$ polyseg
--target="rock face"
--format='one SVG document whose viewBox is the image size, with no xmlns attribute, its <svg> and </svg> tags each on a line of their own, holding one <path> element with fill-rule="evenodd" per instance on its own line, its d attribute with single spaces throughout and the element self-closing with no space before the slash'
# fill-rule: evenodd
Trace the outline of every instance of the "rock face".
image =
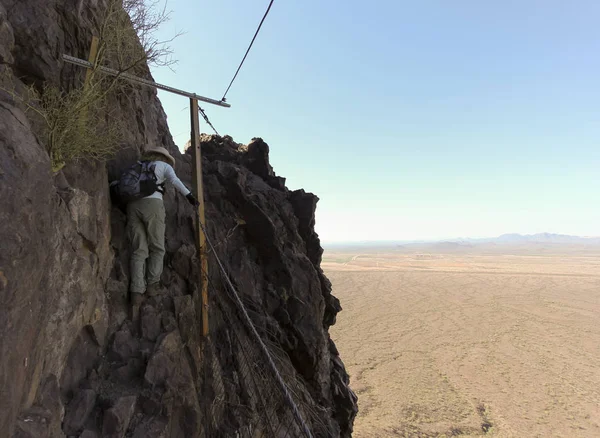
<svg viewBox="0 0 600 438">
<path fill-rule="evenodd" d="M 191 187 L 191 156 L 179 153 L 172 140 L 161 105 L 152 89 L 133 87 L 114 107 L 129 128 L 123 149 L 108 165 L 83 161 L 70 164 L 57 175 L 51 174 L 49 158 L 33 116 L 6 93 L 0 91 L 0 368 L 0 429 L 6 437 L 60 437 L 64 436 L 109 437 L 200 437 L 251 436 L 261 430 L 270 436 L 303 436 L 283 393 L 268 370 L 267 360 L 219 271 L 214 253 L 209 254 L 210 337 L 203 338 L 200 331 L 199 266 L 194 236 L 195 219 L 191 206 L 170 187 L 165 197 L 167 229 L 163 293 L 142 303 L 138 325 L 128 319 L 128 246 L 125 234 L 125 216 L 110 204 L 108 185 L 139 153 L 142 145 L 165 145 L 176 158 L 175 172 Z M 356 409 L 356 398 L 348 386 L 348 377 L 328 331 L 341 307 L 320 267 L 322 249 L 313 227 L 317 197 L 302 191 L 289 191 L 268 162 L 269 145 L 257 137 L 247 146 L 237 144 L 229 137 L 204 136 L 202 140 L 204 178 L 208 234 L 233 283 L 256 330 L 268 348 L 303 417 L 314 436 L 350 436 Z M 103 2 L 43 0 L 0 0 L 0 65 L 3 86 L 48 83 L 68 87 L 80 80 L 83 72 L 60 62 L 62 52 L 85 58 L 94 28 L 94 17 Z"/>
</svg>

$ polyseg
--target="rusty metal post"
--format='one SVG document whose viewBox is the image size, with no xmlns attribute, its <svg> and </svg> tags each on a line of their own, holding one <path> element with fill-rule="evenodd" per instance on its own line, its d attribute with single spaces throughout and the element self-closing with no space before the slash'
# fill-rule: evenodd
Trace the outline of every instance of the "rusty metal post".
<svg viewBox="0 0 600 438">
<path fill-rule="evenodd" d="M 191 133 L 191 145 L 193 153 L 193 184 L 194 194 L 199 203 L 197 219 L 200 222 L 196 228 L 196 238 L 201 267 L 200 278 L 202 313 L 202 334 L 206 337 L 209 331 L 208 318 L 208 263 L 206 247 L 206 239 L 202 227 L 206 230 L 205 211 L 202 171 L 202 167 L 200 143 L 198 100 L 191 98 L 190 103 Z"/>
<path fill-rule="evenodd" d="M 85 87 L 87 88 L 91 79 L 95 66 L 96 68 L 99 45 L 99 41 L 98 37 L 94 36 L 93 35 L 90 49 L 88 61 L 93 67 L 86 70 Z"/>
</svg>

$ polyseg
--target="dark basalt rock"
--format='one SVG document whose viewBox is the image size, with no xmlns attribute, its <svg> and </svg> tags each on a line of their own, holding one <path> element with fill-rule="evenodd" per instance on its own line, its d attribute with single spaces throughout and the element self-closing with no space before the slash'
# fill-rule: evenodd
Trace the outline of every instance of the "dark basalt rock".
<svg viewBox="0 0 600 438">
<path fill-rule="evenodd" d="M 103 421 L 102 438 L 123 438 L 127 430 L 135 409 L 137 398 L 136 396 L 126 396 L 118 399 L 114 406 L 104 412 Z"/>
<path fill-rule="evenodd" d="M 63 424 L 63 431 L 68 435 L 76 435 L 82 431 L 95 405 L 97 396 L 96 391 L 89 389 L 85 389 L 78 392 L 67 407 L 67 414 L 65 417 Z"/>
</svg>

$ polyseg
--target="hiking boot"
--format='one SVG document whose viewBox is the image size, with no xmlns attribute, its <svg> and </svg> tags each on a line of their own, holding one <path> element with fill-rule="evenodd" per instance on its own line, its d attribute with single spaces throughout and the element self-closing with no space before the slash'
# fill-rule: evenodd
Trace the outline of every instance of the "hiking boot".
<svg viewBox="0 0 600 438">
<path fill-rule="evenodd" d="M 148 296 L 153 297 L 161 293 L 162 292 L 159 281 L 151 284 L 147 286 L 146 293 Z"/>
<path fill-rule="evenodd" d="M 134 306 L 139 306 L 143 303 L 145 296 L 144 298 L 144 294 L 140 293 L 131 293 L 132 297 L 131 298 L 131 304 Z"/>
<path fill-rule="evenodd" d="M 136 323 L 139 321 L 140 307 L 144 300 L 144 295 L 139 293 L 131 293 L 131 313 L 130 317 L 133 322 Z"/>
</svg>

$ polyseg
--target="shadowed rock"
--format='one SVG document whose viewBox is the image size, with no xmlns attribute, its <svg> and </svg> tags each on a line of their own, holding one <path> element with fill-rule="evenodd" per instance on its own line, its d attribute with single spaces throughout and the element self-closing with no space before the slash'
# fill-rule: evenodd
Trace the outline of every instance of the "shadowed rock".
<svg viewBox="0 0 600 438">
<path fill-rule="evenodd" d="M 63 425 L 64 432 L 68 435 L 75 435 L 81 432 L 96 403 L 96 392 L 90 389 L 85 389 L 78 392 L 69 404 Z"/>
<path fill-rule="evenodd" d="M 136 396 L 129 396 L 119 398 L 113 407 L 104 412 L 104 416 L 102 432 L 102 438 L 123 438 L 125 435 L 135 409 L 137 398 Z"/>
</svg>

